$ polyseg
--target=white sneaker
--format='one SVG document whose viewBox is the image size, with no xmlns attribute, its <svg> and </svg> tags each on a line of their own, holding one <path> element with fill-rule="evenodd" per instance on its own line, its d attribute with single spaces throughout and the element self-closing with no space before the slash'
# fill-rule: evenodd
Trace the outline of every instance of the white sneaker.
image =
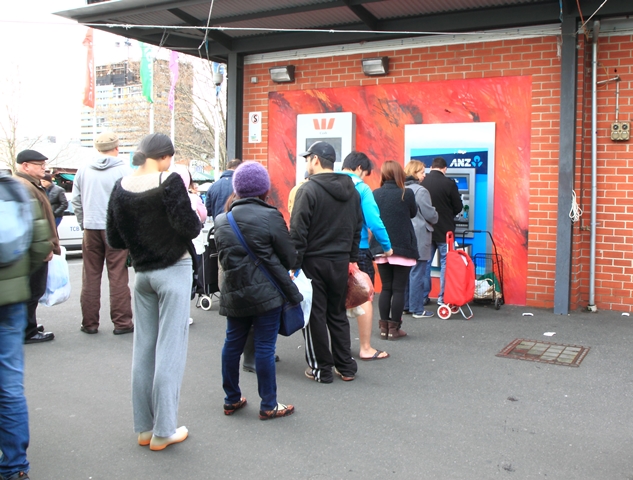
<svg viewBox="0 0 633 480">
<path fill-rule="evenodd" d="M 190 326 L 191 325 L 193 324 L 193 319 L 190 317 L 188 322 Z"/>
<path fill-rule="evenodd" d="M 434 316 L 434 313 L 430 311 L 425 311 L 421 313 L 414 313 L 412 316 L 417 319 L 424 318 L 429 318 Z"/>
</svg>

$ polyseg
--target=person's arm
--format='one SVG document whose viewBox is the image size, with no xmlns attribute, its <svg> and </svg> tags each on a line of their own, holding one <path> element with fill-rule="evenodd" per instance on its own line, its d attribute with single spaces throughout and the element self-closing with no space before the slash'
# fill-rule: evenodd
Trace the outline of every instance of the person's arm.
<svg viewBox="0 0 633 480">
<path fill-rule="evenodd" d="M 48 220 L 44 217 L 40 204 L 32 198 L 31 203 L 33 215 L 33 225 L 32 240 L 29 250 L 30 274 L 42 267 L 42 262 L 46 261 L 52 251 L 53 246 L 50 240 L 51 233 Z"/>
<path fill-rule="evenodd" d="M 215 184 L 215 183 L 208 188 L 205 200 L 205 205 L 207 212 L 207 216 L 214 217 L 214 201 L 213 188 Z"/>
<path fill-rule="evenodd" d="M 165 188 L 163 196 L 163 203 L 167 211 L 167 217 L 170 224 L 178 234 L 187 239 L 193 239 L 199 234 L 202 224 L 197 214 L 191 207 L 191 203 L 186 189 L 180 177 L 177 173 L 172 173 L 165 181 Z"/>
<path fill-rule="evenodd" d="M 74 211 L 78 224 L 82 230 L 84 229 L 83 222 L 83 212 L 81 194 L 81 179 L 82 181 L 81 171 L 77 172 L 77 173 L 73 183 L 72 194 L 73 194 L 72 203 Z"/>
<path fill-rule="evenodd" d="M 278 210 L 274 214 L 270 216 L 269 232 L 273 249 L 284 267 L 288 270 L 292 269 L 295 265 L 297 258 L 297 252 L 293 241 L 289 233 L 284 218 Z"/>
<path fill-rule="evenodd" d="M 409 217 L 414 219 L 417 215 L 418 209 L 415 199 L 415 196 L 412 190 L 407 188 L 405 191 L 404 200 L 406 204 L 409 211 Z"/>
<path fill-rule="evenodd" d="M 361 207 L 359 195 L 357 191 L 355 192 L 355 199 L 353 200 L 356 207 L 355 211 L 356 215 L 353 236 L 352 247 L 350 253 L 350 263 L 356 263 L 358 260 L 358 256 L 360 247 L 360 243 L 361 233 L 363 225 L 363 213 Z"/>
<path fill-rule="evenodd" d="M 461 212 L 463 208 L 463 204 L 456 184 L 452 180 L 451 182 L 450 192 L 451 198 L 451 202 L 453 209 L 453 215 L 457 215 Z"/>
<path fill-rule="evenodd" d="M 387 252 L 391 250 L 391 242 L 383 222 L 380 216 L 380 212 L 375 200 L 372 192 L 369 186 L 365 185 L 358 190 L 361 197 L 361 208 L 365 223 L 378 243 L 380 244 L 384 252 Z"/>
<path fill-rule="evenodd" d="M 119 183 L 117 182 L 110 197 L 107 208 L 106 227 L 106 232 L 107 242 L 113 249 L 127 249 L 128 247 L 121 235 L 119 230 L 114 207 L 118 193 Z"/>
<path fill-rule="evenodd" d="M 427 189 L 422 187 L 417 190 L 416 195 L 416 202 L 421 214 L 426 222 L 433 225 L 437 223 L 439 217 L 437 212 L 431 201 L 430 195 Z"/>
<path fill-rule="evenodd" d="M 54 212 L 54 217 L 61 217 L 64 213 L 68 207 L 68 202 L 65 193 L 64 189 L 60 187 L 55 187 L 57 198 L 59 202 L 59 206 Z"/>
<path fill-rule="evenodd" d="M 290 234 L 297 252 L 297 256 L 293 270 L 300 268 L 302 264 L 304 255 L 307 247 L 307 239 L 315 200 L 308 193 L 308 189 L 304 188 L 299 188 L 295 197 L 295 201 L 290 220 Z"/>
</svg>

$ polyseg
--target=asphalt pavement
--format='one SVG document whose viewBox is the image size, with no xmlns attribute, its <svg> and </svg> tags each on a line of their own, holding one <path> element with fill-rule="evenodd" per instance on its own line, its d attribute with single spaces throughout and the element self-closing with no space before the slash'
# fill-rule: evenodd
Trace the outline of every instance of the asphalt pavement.
<svg viewBox="0 0 633 480">
<path fill-rule="evenodd" d="M 26 345 L 26 390 L 30 416 L 31 442 L 28 452 L 33 480 L 176 479 L 469 479 L 633 479 L 632 354 L 632 319 L 619 312 L 576 313 L 566 316 L 554 315 L 551 311 L 515 306 L 473 306 L 474 317 L 467 321 L 457 315 L 448 320 L 405 317 L 403 328 L 409 336 L 397 341 L 380 340 L 377 328 L 377 300 L 372 346 L 389 351 L 390 359 L 360 363 L 355 381 L 318 384 L 305 377 L 303 336 L 279 337 L 277 352 L 282 359 L 277 365 L 278 401 L 296 405 L 294 416 L 260 422 L 256 375 L 242 372 L 241 385 L 249 405 L 232 416 L 224 416 L 220 360 L 226 320 L 218 314 L 217 296 L 210 311 L 202 311 L 192 302 L 188 358 L 180 401 L 179 422 L 189 428 L 189 439 L 157 453 L 138 445 L 132 426 L 130 378 L 133 335 L 112 335 L 106 280 L 102 288 L 101 325 L 98 335 L 80 333 L 81 258 L 72 258 L 70 262 L 72 297 L 63 305 L 39 308 L 39 321 L 57 337 L 50 343 Z M 521 338 L 592 347 L 578 368 L 496 357 L 497 353 L 516 338 Z M 357 325 L 352 321 L 352 352 L 358 354 Z"/>
</svg>

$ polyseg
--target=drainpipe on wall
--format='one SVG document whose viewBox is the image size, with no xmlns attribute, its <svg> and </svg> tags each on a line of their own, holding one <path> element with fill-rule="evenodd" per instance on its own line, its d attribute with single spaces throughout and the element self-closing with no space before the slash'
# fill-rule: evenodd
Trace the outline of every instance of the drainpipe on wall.
<svg viewBox="0 0 633 480">
<path fill-rule="evenodd" d="M 587 308 L 589 311 L 596 312 L 597 308 L 595 304 L 595 274 L 596 252 L 596 230 L 597 224 L 596 220 L 597 190 L 597 81 L 598 59 L 598 41 L 600 26 L 600 21 L 594 21 L 593 28 L 592 59 L 592 101 L 591 124 L 591 219 L 590 242 L 590 256 L 589 301 Z"/>
</svg>

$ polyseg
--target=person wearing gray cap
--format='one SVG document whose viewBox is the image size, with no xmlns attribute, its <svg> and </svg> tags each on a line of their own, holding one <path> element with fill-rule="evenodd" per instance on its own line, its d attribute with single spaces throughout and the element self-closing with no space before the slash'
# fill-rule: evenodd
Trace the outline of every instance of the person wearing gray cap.
<svg viewBox="0 0 633 480">
<path fill-rule="evenodd" d="M 110 247 L 106 240 L 106 228 L 107 206 L 115 183 L 122 177 L 131 173 L 131 169 L 118 157 L 119 138 L 114 132 L 103 132 L 95 140 L 94 145 L 99 154 L 91 163 L 80 167 L 75 177 L 72 191 L 73 195 L 72 202 L 78 222 L 83 231 L 82 251 L 83 257 L 83 271 L 80 301 L 82 313 L 81 331 L 88 334 L 98 334 L 100 315 L 101 280 L 105 261 L 107 267 L 110 293 L 110 316 L 114 326 L 113 334 L 118 335 L 134 332 L 134 325 L 132 319 L 131 293 L 128 285 L 127 250 L 121 250 Z"/>
<path fill-rule="evenodd" d="M 306 359 L 308 366 L 305 372 L 306 377 L 320 383 L 333 383 L 333 372 L 346 382 L 354 379 L 358 366 L 351 354 L 350 326 L 345 309 L 349 264 L 357 261 L 363 221 L 360 197 L 350 176 L 332 172 L 336 157 L 335 149 L 327 142 L 319 141 L 311 145 L 307 152 L 300 155 L 306 158 L 309 181 L 303 184 L 297 191 L 290 221 L 290 232 L 298 254 L 294 269 L 302 269 L 308 278 L 312 279 L 313 293 L 312 309 L 308 326 L 304 331 L 306 343 Z"/>
<path fill-rule="evenodd" d="M 50 230 L 49 241 L 53 250 L 45 259 L 41 267 L 32 273 L 29 278 L 29 284 L 31 292 L 31 297 L 27 304 L 27 327 L 25 331 L 25 344 L 46 342 L 54 339 L 54 332 L 45 332 L 43 325 L 38 325 L 36 315 L 39 300 L 44 294 L 46 290 L 48 271 L 48 263 L 52 258 L 53 253 L 59 255 L 61 251 L 55 223 L 55 218 L 45 190 L 40 182 L 44 178 L 46 162 L 48 158 L 36 150 L 24 150 L 17 155 L 16 160 L 18 168 L 15 174 L 16 178 L 26 187 L 30 194 L 39 204 L 49 224 Z"/>
</svg>

